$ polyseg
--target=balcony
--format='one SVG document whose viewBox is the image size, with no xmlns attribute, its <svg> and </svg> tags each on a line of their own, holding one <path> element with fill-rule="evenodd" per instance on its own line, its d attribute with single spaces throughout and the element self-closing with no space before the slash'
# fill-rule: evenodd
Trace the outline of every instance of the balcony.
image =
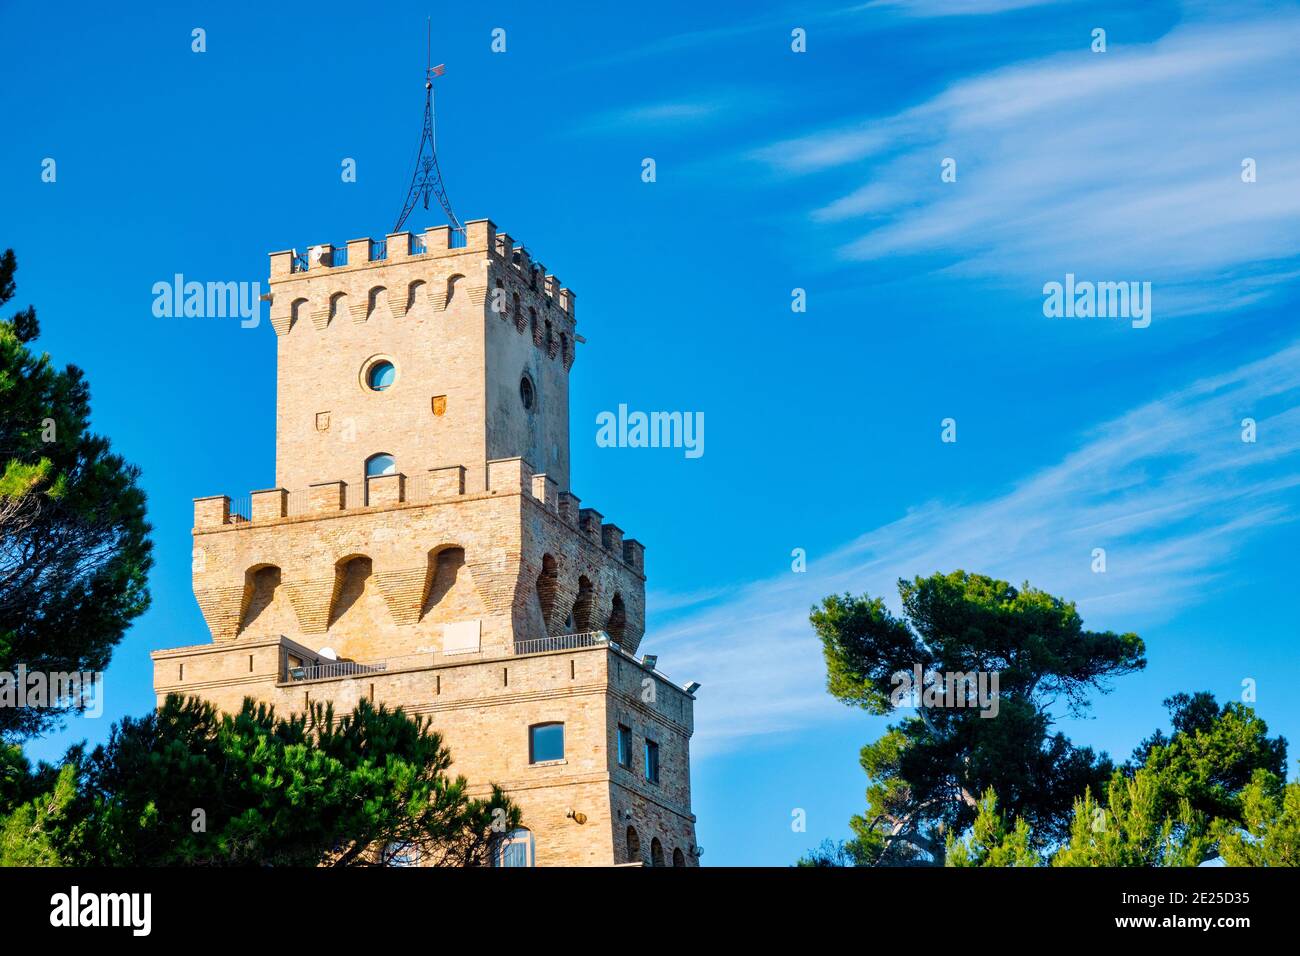
<svg viewBox="0 0 1300 956">
<path fill-rule="evenodd" d="M 604 631 L 589 631 L 566 635 L 554 636 L 515 642 L 514 653 L 519 656 L 557 651 L 571 650 L 610 644 L 609 635 Z"/>
<path fill-rule="evenodd" d="M 459 662 L 467 660 L 499 658 L 505 656 L 524 656 L 605 646 L 610 646 L 621 650 L 605 631 L 590 631 L 514 642 L 513 652 L 500 647 L 482 649 L 460 653 L 427 653 L 370 661 L 319 661 L 289 668 L 286 677 L 292 683 L 358 677 L 373 674 L 422 669 L 434 666 L 439 662 Z"/>
</svg>

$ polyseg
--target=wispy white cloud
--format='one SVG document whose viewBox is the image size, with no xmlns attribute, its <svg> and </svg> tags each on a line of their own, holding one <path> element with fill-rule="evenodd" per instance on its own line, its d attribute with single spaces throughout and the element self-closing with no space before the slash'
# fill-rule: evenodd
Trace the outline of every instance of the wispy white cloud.
<svg viewBox="0 0 1300 956">
<path fill-rule="evenodd" d="M 987 15 L 1059 3 L 1063 0 L 873 0 L 863 5 L 863 9 L 893 9 L 910 16 L 929 17 Z"/>
<path fill-rule="evenodd" d="M 716 26 L 700 25 L 692 29 L 652 39 L 637 46 L 618 49 L 594 59 L 573 61 L 567 69 L 578 70 L 622 65 L 642 59 L 665 57 L 688 50 L 704 48 L 718 48 L 756 37 L 770 37 L 774 43 L 788 43 L 792 28 L 833 27 L 839 36 L 855 32 L 870 32 L 881 26 L 872 3 L 813 5 L 798 3 L 779 9 L 765 11 L 751 18 L 721 17 Z M 1050 0 L 972 0 L 982 5 L 992 5 L 1009 2 L 1050 2 Z"/>
<path fill-rule="evenodd" d="M 754 583 L 687 613 L 651 633 L 654 649 L 672 661 L 673 674 L 704 682 L 696 710 L 699 751 L 747 744 L 764 735 L 802 729 L 848 713 L 825 693 L 821 650 L 807 623 L 808 608 L 826 594 L 851 591 L 891 596 L 897 578 L 962 568 L 1033 584 L 1077 601 L 1089 625 L 1128 628 L 1165 617 L 1223 585 L 1237 547 L 1264 530 L 1295 518 L 1300 490 L 1300 346 L 1300 341 L 1263 359 L 1201 380 L 1103 424 L 1081 438 L 1077 451 L 1031 475 L 998 497 L 974 503 L 930 502 L 824 556 L 812 555 L 807 572 Z M 1247 416 L 1258 421 L 1258 442 L 1242 442 L 1240 422 Z M 1107 571 L 1092 572 L 1092 549 L 1107 549 Z"/>
<path fill-rule="evenodd" d="M 1294 274 L 1294 243 L 1300 224 L 1300 127 L 1293 118 L 1300 113 L 1300 18 L 1293 10 L 1224 22 L 1188 22 L 1151 44 L 1129 44 L 1112 36 L 1110 52 L 1093 55 L 1082 39 L 1078 50 L 966 79 L 916 107 L 765 145 L 751 155 L 786 176 L 821 173 L 832 193 L 808 215 L 850 262 L 911 255 L 935 257 L 954 273 L 1000 278 L 1037 286 L 1068 271 L 1091 278 L 1155 281 L 1162 315 L 1238 306 L 1257 301 Z M 949 156 L 957 161 L 957 183 L 940 182 L 940 162 Z M 1258 182 L 1243 183 L 1241 163 L 1248 157 L 1257 162 Z"/>
<path fill-rule="evenodd" d="M 757 96 L 748 91 L 720 91 L 690 98 L 646 103 L 599 113 L 577 121 L 574 127 L 574 132 L 591 132 L 608 133 L 624 131 L 636 132 L 680 128 L 684 130 L 705 122 L 715 122 L 738 119 L 751 113 L 759 102 Z"/>
</svg>

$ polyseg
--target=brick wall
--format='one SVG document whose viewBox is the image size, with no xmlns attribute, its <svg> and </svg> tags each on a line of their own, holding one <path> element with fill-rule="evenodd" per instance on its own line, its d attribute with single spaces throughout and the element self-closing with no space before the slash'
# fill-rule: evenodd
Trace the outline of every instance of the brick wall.
<svg viewBox="0 0 1300 956">
<path fill-rule="evenodd" d="M 238 645 L 205 645 L 153 653 L 158 699 L 171 692 L 204 697 L 225 710 L 237 710 L 245 696 L 274 705 L 280 713 L 301 712 L 315 702 L 350 709 L 363 697 L 428 717 L 453 754 L 453 772 L 467 776 L 476 795 L 486 794 L 493 783 L 501 785 L 521 807 L 525 824 L 534 834 L 538 865 L 608 865 L 626 862 L 626 827 L 633 826 L 641 836 L 648 864 L 652 837 L 661 840 L 670 866 L 673 848 L 681 848 L 686 865 L 693 865 L 694 823 L 689 807 L 690 698 L 666 680 L 606 646 L 522 656 L 431 657 L 423 662 L 397 662 L 394 670 L 329 680 L 287 681 L 288 665 L 313 654 L 307 646 L 279 638 Z M 554 721 L 565 724 L 564 761 L 535 766 L 529 763 L 529 727 Z M 644 780 L 641 740 L 647 735 L 660 743 L 660 781 L 655 785 Z M 634 759 L 631 771 L 618 766 L 614 733 L 621 722 L 634 730 Z M 647 701 L 644 680 L 657 688 Z M 580 825 L 569 811 L 586 816 Z"/>
</svg>

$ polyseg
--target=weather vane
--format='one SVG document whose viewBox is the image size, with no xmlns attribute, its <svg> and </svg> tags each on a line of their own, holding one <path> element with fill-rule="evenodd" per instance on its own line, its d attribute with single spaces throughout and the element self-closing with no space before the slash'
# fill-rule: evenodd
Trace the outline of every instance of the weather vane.
<svg viewBox="0 0 1300 956">
<path fill-rule="evenodd" d="M 431 195 L 436 197 L 450 223 L 453 230 L 461 232 L 464 228 L 453 212 L 442 178 L 437 159 L 434 132 L 433 79 L 445 73 L 445 64 L 431 65 L 431 16 L 427 24 L 426 95 L 423 129 L 417 153 L 415 169 L 401 213 L 392 232 L 400 232 L 418 199 L 422 199 L 424 210 L 429 209 Z"/>
</svg>

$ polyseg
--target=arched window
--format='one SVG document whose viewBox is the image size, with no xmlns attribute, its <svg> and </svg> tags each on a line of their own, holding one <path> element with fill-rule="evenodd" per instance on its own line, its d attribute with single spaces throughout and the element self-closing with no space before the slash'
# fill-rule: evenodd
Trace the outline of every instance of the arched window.
<svg viewBox="0 0 1300 956">
<path fill-rule="evenodd" d="M 578 589 L 571 615 L 574 631 L 585 632 L 592 629 L 592 620 L 593 591 L 591 581 L 585 576 L 579 576 Z"/>
<path fill-rule="evenodd" d="M 680 848 L 674 848 L 672 856 L 673 864 L 672 862 L 673 867 L 682 867 L 686 866 L 684 854 Z"/>
<path fill-rule="evenodd" d="M 615 594 L 612 601 L 611 612 L 605 629 L 609 635 L 610 639 L 618 643 L 623 642 L 626 624 L 626 613 L 623 600 L 619 594 Z"/>
<path fill-rule="evenodd" d="M 632 863 L 643 862 L 639 837 L 634 827 L 628 826 L 626 833 L 626 846 L 627 862 Z"/>
<path fill-rule="evenodd" d="M 370 290 L 368 294 L 367 313 L 367 318 L 374 316 L 375 312 L 382 307 L 387 309 L 388 297 L 386 288 L 382 286 L 376 286 Z"/>
<path fill-rule="evenodd" d="M 535 867 L 535 845 L 532 832 L 526 828 L 521 827 L 511 831 L 500 839 L 494 859 L 494 865 L 502 867 Z"/>
<path fill-rule="evenodd" d="M 664 857 L 662 844 L 659 839 L 656 837 L 652 839 L 651 848 L 651 866 L 660 867 L 664 866 Z"/>
<path fill-rule="evenodd" d="M 329 318 L 333 321 L 347 305 L 347 294 L 343 292 L 337 292 L 330 297 L 329 304 Z"/>
<path fill-rule="evenodd" d="M 269 565 L 256 565 L 245 572 L 245 588 L 250 597 L 241 618 L 240 629 L 247 630 L 256 635 L 272 633 L 278 628 L 296 628 L 296 617 L 280 588 L 281 580 L 281 568 Z"/>
<path fill-rule="evenodd" d="M 392 867 L 413 867 L 419 865 L 420 854 L 418 848 L 408 843 L 400 842 L 391 842 L 385 846 L 381 854 L 381 862 L 383 866 Z"/>
<path fill-rule="evenodd" d="M 389 453 L 378 453 L 368 458 L 365 463 L 365 474 L 367 478 L 393 474 L 396 472 L 395 458 Z"/>
<path fill-rule="evenodd" d="M 544 621 L 549 631 L 551 617 L 554 607 L 558 583 L 558 575 L 556 561 L 552 555 L 545 554 L 542 561 L 542 568 L 536 583 L 536 589 Z"/>
<path fill-rule="evenodd" d="M 454 274 L 448 278 L 446 289 L 445 307 L 450 307 L 455 296 L 458 286 L 458 282 L 465 277 L 459 274 Z"/>
<path fill-rule="evenodd" d="M 337 561 L 335 567 L 335 586 L 332 604 L 329 614 L 329 624 L 331 628 L 362 601 L 366 593 L 368 584 L 372 587 L 373 564 L 371 559 L 364 555 L 354 554 Z"/>
<path fill-rule="evenodd" d="M 418 304 L 419 296 L 426 283 L 422 280 L 416 280 L 409 283 L 406 305 L 408 313 L 414 310 Z"/>
</svg>

